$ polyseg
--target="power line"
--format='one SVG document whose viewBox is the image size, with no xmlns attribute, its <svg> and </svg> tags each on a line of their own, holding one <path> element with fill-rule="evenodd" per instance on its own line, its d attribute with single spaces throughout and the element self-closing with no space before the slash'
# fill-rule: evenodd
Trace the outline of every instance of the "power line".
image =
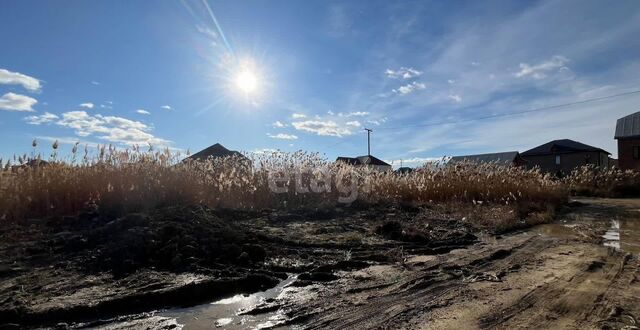
<svg viewBox="0 0 640 330">
<path fill-rule="evenodd" d="M 550 110 L 569 106 L 588 103 L 608 99 L 640 93 L 639 89 L 634 91 L 628 92 L 594 98 L 573 102 L 550 106 L 531 109 L 522 111 L 498 114 L 457 120 L 428 123 L 388 127 L 379 127 L 376 129 L 395 129 L 417 127 L 437 126 L 438 125 L 453 124 L 463 122 L 468 122 L 503 117 L 512 116 L 516 115 Z"/>
</svg>

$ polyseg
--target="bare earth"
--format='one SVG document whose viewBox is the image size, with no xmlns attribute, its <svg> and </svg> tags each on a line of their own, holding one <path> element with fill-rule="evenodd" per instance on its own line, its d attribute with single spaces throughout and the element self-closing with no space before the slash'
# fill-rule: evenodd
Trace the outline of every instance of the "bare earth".
<svg viewBox="0 0 640 330">
<path fill-rule="evenodd" d="M 92 273 L 78 266 L 51 267 L 53 274 L 35 271 L 6 273 L 0 286 L 0 311 L 16 320 L 3 326 L 18 328 L 24 320 L 31 326 L 83 327 L 88 326 L 109 329 L 161 328 L 165 329 L 214 327 L 236 329 L 260 327 L 318 329 L 366 329 L 377 328 L 436 329 L 510 328 L 613 329 L 638 327 L 640 309 L 640 199 L 578 199 L 557 222 L 503 235 L 484 234 L 456 220 L 432 220 L 435 215 L 411 210 L 371 210 L 323 215 L 315 220 L 302 215 L 249 215 L 234 221 L 249 232 L 237 237 L 252 237 L 240 251 L 258 244 L 266 249 L 266 261 L 254 265 L 240 256 L 238 260 L 216 259 L 220 269 L 141 269 L 130 274 L 114 276 L 102 271 Z M 391 220 L 412 224 L 412 229 L 431 228 L 413 232 L 379 228 Z M 280 285 L 262 294 L 236 296 L 213 304 L 208 303 L 241 292 L 255 292 L 275 285 L 280 280 Z M 192 258 L 203 262 L 211 258 L 207 251 L 195 251 Z M 83 253 L 78 260 L 87 260 L 93 254 Z M 41 321 L 29 323 L 29 317 L 39 317 Z M 176 309 L 172 305 L 197 306 Z"/>
<path fill-rule="evenodd" d="M 490 238 L 479 244 L 438 256 L 408 256 L 404 264 L 376 266 L 344 274 L 341 279 L 319 288 L 306 300 L 284 299 L 283 305 L 291 311 L 289 315 L 305 329 L 344 328 L 357 329 L 380 328 L 441 329 L 499 328 L 550 328 L 579 329 L 636 327 L 640 311 L 640 263 L 636 254 L 603 246 L 601 236 L 611 224 L 611 219 L 624 219 L 622 244 L 637 252 L 640 223 L 640 200 L 582 200 L 586 205 L 578 207 L 558 224 L 545 225 L 522 232 L 495 239 Z"/>
</svg>

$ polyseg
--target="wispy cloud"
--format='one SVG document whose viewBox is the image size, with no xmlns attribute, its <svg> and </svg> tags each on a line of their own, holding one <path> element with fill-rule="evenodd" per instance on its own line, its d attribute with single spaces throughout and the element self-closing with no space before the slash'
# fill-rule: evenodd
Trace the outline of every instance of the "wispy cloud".
<svg viewBox="0 0 640 330">
<path fill-rule="evenodd" d="M 10 71 L 5 69 L 0 69 L 0 84 L 18 85 L 22 85 L 26 89 L 30 91 L 39 91 L 41 87 L 40 81 L 35 78 L 21 73 L 15 72 Z"/>
<path fill-rule="evenodd" d="M 100 82 L 96 81 L 91 81 L 91 84 L 96 85 L 100 85 Z"/>
<path fill-rule="evenodd" d="M 273 127 L 278 128 L 283 128 L 287 126 L 287 125 L 283 123 L 280 121 L 275 121 L 272 125 Z"/>
<path fill-rule="evenodd" d="M 421 90 L 426 88 L 425 84 L 424 83 L 416 82 L 415 81 L 408 84 L 402 86 L 396 89 L 393 89 L 393 92 L 398 94 L 403 95 L 409 94 L 417 90 Z"/>
<path fill-rule="evenodd" d="M 295 140 L 299 138 L 295 135 L 282 133 L 274 134 L 267 133 L 267 136 L 274 139 L 291 140 Z"/>
<path fill-rule="evenodd" d="M 27 123 L 33 125 L 38 125 L 50 123 L 60 118 L 56 115 L 48 112 L 45 112 L 45 113 L 41 115 L 37 115 L 29 116 L 24 118 Z"/>
<path fill-rule="evenodd" d="M 355 127 L 360 127 L 362 126 L 360 122 L 358 121 L 350 121 L 345 123 L 347 124 L 345 125 Z"/>
<path fill-rule="evenodd" d="M 168 105 L 164 105 L 160 107 L 163 109 L 168 110 L 172 110 L 172 107 Z"/>
<path fill-rule="evenodd" d="M 449 94 L 448 97 L 451 100 L 456 103 L 460 103 L 462 101 L 462 97 L 460 95 L 456 94 Z"/>
<path fill-rule="evenodd" d="M 290 116 L 294 119 L 298 119 L 305 118 L 308 117 L 304 114 L 300 113 L 294 113 Z"/>
<path fill-rule="evenodd" d="M 371 114 L 369 112 L 359 111 L 357 112 L 351 112 L 346 114 L 345 116 L 348 117 L 354 117 L 352 116 L 360 117 L 367 116 Z"/>
<path fill-rule="evenodd" d="M 396 70 L 388 69 L 385 71 L 385 75 L 389 78 L 396 79 L 400 78 L 405 79 L 410 79 L 415 78 L 420 76 L 424 73 L 423 72 L 410 67 L 409 68 L 405 67 L 401 67 L 400 69 Z"/>
<path fill-rule="evenodd" d="M 566 65 L 569 61 L 566 57 L 557 55 L 548 60 L 535 65 L 530 65 L 526 63 L 519 63 L 520 71 L 514 74 L 517 77 L 532 77 L 535 79 L 542 79 L 546 77 L 548 73 L 558 70 L 568 70 Z"/>
<path fill-rule="evenodd" d="M 32 108 L 38 102 L 36 99 L 23 95 L 13 93 L 9 92 L 0 97 L 0 110 L 15 111 L 22 111 L 31 112 L 36 111 Z"/>
<path fill-rule="evenodd" d="M 90 102 L 85 102 L 87 103 L 81 103 L 79 106 L 83 108 L 91 109 L 94 108 L 94 104 Z"/>
<path fill-rule="evenodd" d="M 142 109 L 138 109 L 137 108 L 136 113 L 144 115 L 150 115 L 150 112 L 146 110 Z"/>
</svg>

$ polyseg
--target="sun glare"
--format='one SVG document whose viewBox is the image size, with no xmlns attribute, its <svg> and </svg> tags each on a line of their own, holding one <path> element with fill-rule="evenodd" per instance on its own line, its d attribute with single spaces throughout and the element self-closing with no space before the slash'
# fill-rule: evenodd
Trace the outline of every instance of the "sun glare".
<svg viewBox="0 0 640 330">
<path fill-rule="evenodd" d="M 249 94 L 255 91 L 258 86 L 258 81 L 256 75 L 249 70 L 245 69 L 239 73 L 236 77 L 235 81 L 236 87 L 246 94 Z"/>
</svg>

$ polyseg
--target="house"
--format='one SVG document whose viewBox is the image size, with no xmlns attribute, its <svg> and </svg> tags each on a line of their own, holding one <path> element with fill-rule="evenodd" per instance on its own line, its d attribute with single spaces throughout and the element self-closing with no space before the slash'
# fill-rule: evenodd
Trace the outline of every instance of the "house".
<svg viewBox="0 0 640 330">
<path fill-rule="evenodd" d="M 238 151 L 230 150 L 218 143 L 215 144 L 196 153 L 188 157 L 183 161 L 201 161 L 209 159 L 221 158 L 226 157 L 236 157 L 241 160 L 249 162 L 251 161 L 248 158 Z"/>
<path fill-rule="evenodd" d="M 590 164 L 594 165 L 599 168 L 606 168 L 609 166 L 608 161 L 610 153 L 602 149 L 568 139 L 552 141 L 521 153 L 521 157 L 527 161 L 527 167 L 531 168 L 537 167 L 546 172 L 553 173 L 559 176 L 570 173 L 574 169 L 578 167 Z"/>
<path fill-rule="evenodd" d="M 401 167 L 394 171 L 398 174 L 409 174 L 413 172 L 414 170 L 413 168 L 409 167 Z"/>
<path fill-rule="evenodd" d="M 615 134 L 614 138 L 617 140 L 618 150 L 618 167 L 625 170 L 628 169 L 633 169 L 640 170 L 640 112 L 637 112 L 621 118 L 617 120 Z"/>
<path fill-rule="evenodd" d="M 498 165 L 511 166 L 521 166 L 526 164 L 526 161 L 520 156 L 519 152 L 515 151 L 508 151 L 510 152 L 492 153 L 471 155 L 461 156 L 454 156 L 449 160 L 449 164 L 453 164 L 462 162 L 485 163 L 493 163 Z"/>
<path fill-rule="evenodd" d="M 382 171 L 391 171 L 393 166 L 371 155 L 361 156 L 353 158 L 349 157 L 338 157 L 335 162 L 341 162 L 346 163 L 350 165 L 357 166 L 365 166 L 374 169 Z"/>
</svg>

